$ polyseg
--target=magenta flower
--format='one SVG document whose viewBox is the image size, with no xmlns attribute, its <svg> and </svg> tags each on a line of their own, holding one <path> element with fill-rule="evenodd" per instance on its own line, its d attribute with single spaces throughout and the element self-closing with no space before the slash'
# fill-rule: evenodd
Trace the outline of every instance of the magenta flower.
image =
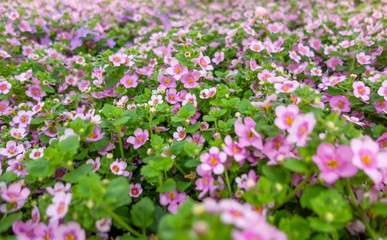
<svg viewBox="0 0 387 240">
<path fill-rule="evenodd" d="M 138 76 L 136 75 L 125 75 L 122 79 L 121 77 L 120 83 L 126 88 L 135 88 L 138 84 Z"/>
<path fill-rule="evenodd" d="M 256 132 L 255 128 L 256 124 L 253 119 L 249 117 L 244 118 L 245 124 L 242 123 L 242 119 L 238 118 L 236 122 L 234 124 L 235 133 L 239 138 L 239 143 L 241 147 L 245 147 L 252 146 L 256 148 L 257 149 L 262 149 L 263 145 L 262 144 L 262 138 L 260 134 Z"/>
<path fill-rule="evenodd" d="M 312 132 L 316 123 L 316 121 L 315 117 L 313 113 L 308 113 L 304 115 L 299 115 L 294 122 L 291 128 L 288 130 L 289 134 L 286 140 L 290 143 L 296 143 L 297 146 L 305 146 L 306 143 L 308 139 L 308 135 Z"/>
<path fill-rule="evenodd" d="M 349 101 L 347 97 L 343 96 L 333 96 L 329 101 L 329 105 L 333 108 L 341 109 L 339 110 L 342 112 L 350 112 L 351 108 L 350 107 L 351 103 Z"/>
<path fill-rule="evenodd" d="M 5 115 L 9 113 L 11 108 L 10 108 L 9 104 L 10 104 L 9 100 L 5 99 L 4 99 L 0 101 L 0 116 Z"/>
<path fill-rule="evenodd" d="M 317 151 L 317 155 L 312 156 L 312 159 L 317 165 L 321 171 L 320 176 L 323 180 L 329 184 L 333 183 L 340 177 L 344 178 L 348 178 L 353 176 L 357 174 L 357 169 L 351 162 L 353 154 L 350 146 L 340 145 L 336 150 L 334 146 L 328 143 L 323 143 L 319 145 Z"/>
<path fill-rule="evenodd" d="M 366 53 L 362 52 L 360 54 L 359 52 L 356 56 L 357 62 L 362 65 L 369 64 L 371 63 L 371 57 L 364 54 Z"/>
<path fill-rule="evenodd" d="M 205 71 L 208 70 L 212 70 L 214 69 L 212 65 L 210 65 L 211 63 L 211 61 L 209 57 L 207 56 L 203 56 L 201 52 L 200 55 L 197 59 L 196 59 L 192 61 L 198 63 L 201 68 Z"/>
<path fill-rule="evenodd" d="M 334 71 L 336 71 L 336 68 L 338 65 L 341 66 L 343 65 L 343 61 L 337 56 L 336 56 L 329 58 L 329 59 L 326 64 L 328 65 L 326 66 L 330 68 Z"/>
<path fill-rule="evenodd" d="M 211 170 L 203 170 L 202 165 L 199 165 L 196 170 L 198 175 L 202 177 L 200 178 L 198 178 L 195 182 L 196 186 L 195 190 L 200 191 L 202 191 L 201 192 L 198 197 L 201 198 L 202 198 L 213 188 L 214 184 L 214 177 L 213 179 Z"/>
<path fill-rule="evenodd" d="M 383 97 L 384 97 L 384 98 L 387 102 L 387 80 L 383 81 L 382 85 L 378 90 L 378 94 Z"/>
<path fill-rule="evenodd" d="M 9 158 L 10 158 L 19 154 L 23 152 L 24 150 L 24 146 L 21 144 L 16 145 L 16 142 L 14 141 L 8 141 L 5 148 L 0 148 L 0 154 Z"/>
<path fill-rule="evenodd" d="M 186 105 L 187 103 L 191 103 L 196 107 L 197 107 L 197 103 L 196 96 L 195 94 L 187 93 L 185 96 L 183 101 L 182 102 L 182 106 Z"/>
<path fill-rule="evenodd" d="M 293 51 L 289 51 L 289 57 L 295 61 L 295 62 L 300 63 L 298 62 L 302 59 L 301 58 L 300 56 L 296 54 L 297 53 Z"/>
<path fill-rule="evenodd" d="M 184 85 L 184 87 L 188 89 L 195 88 L 200 85 L 199 84 L 197 81 L 198 81 L 200 76 L 200 73 L 196 71 L 189 71 L 188 73 L 183 75 L 180 80 Z"/>
<path fill-rule="evenodd" d="M 225 163 L 227 159 L 227 155 L 223 152 L 219 152 L 221 151 L 216 147 L 214 146 L 210 148 L 208 153 L 205 153 L 200 156 L 201 166 L 201 167 L 204 171 L 208 171 L 210 170 L 214 173 L 218 175 L 222 174 L 224 172 L 225 168 L 223 164 L 224 163 Z"/>
<path fill-rule="evenodd" d="M 24 203 L 26 201 L 30 194 L 30 189 L 26 187 L 22 189 L 22 187 L 20 183 L 11 183 L 7 189 L 7 187 L 3 187 L 1 192 L 1 196 L 4 201 L 13 203 L 14 202 L 22 202 Z"/>
<path fill-rule="evenodd" d="M 118 53 L 111 55 L 109 57 L 110 62 L 112 62 L 114 66 L 120 66 L 120 65 L 125 63 L 125 58 L 122 54 Z"/>
<path fill-rule="evenodd" d="M 69 183 L 64 184 L 60 182 L 58 182 L 54 184 L 54 187 L 47 187 L 46 191 L 53 196 L 60 192 L 71 193 L 71 184 Z"/>
<path fill-rule="evenodd" d="M 61 224 L 57 229 L 55 233 L 56 237 L 57 240 L 85 240 L 86 238 L 85 230 L 81 228 L 79 224 L 76 222 L 69 222 L 66 224 Z"/>
<path fill-rule="evenodd" d="M 97 141 L 103 138 L 104 134 L 104 133 L 101 132 L 101 128 L 98 124 L 94 129 L 92 133 L 86 138 L 86 141 L 93 142 Z"/>
<path fill-rule="evenodd" d="M 354 154 L 352 159 L 352 163 L 357 167 L 365 172 L 373 181 L 376 185 L 381 183 L 383 179 L 383 175 L 382 174 L 381 169 L 387 167 L 387 152 L 379 152 L 379 145 L 368 136 L 363 139 L 365 140 L 357 139 L 351 139 L 351 148 Z"/>
<path fill-rule="evenodd" d="M 273 22 L 275 23 L 271 23 L 267 26 L 267 30 L 270 32 L 275 34 L 280 32 L 281 31 L 283 27 L 282 24 L 281 24 L 277 22 Z"/>
<path fill-rule="evenodd" d="M 379 144 L 379 147 L 383 149 L 383 148 L 387 148 L 387 132 L 386 132 L 380 137 L 375 141 Z"/>
<path fill-rule="evenodd" d="M 282 105 L 276 107 L 275 112 L 277 117 L 274 122 L 277 127 L 282 130 L 287 130 L 291 128 L 293 123 L 297 116 L 299 112 L 299 109 L 297 105 L 291 104 L 286 107 Z"/>
<path fill-rule="evenodd" d="M 138 183 L 134 184 L 130 184 L 130 189 L 129 196 L 135 198 L 139 197 L 141 194 L 143 190 L 140 184 Z"/>
<path fill-rule="evenodd" d="M 165 76 L 161 74 L 159 74 L 158 79 L 158 80 L 160 83 L 159 88 L 161 89 L 172 88 L 176 88 L 176 83 L 175 79 L 171 76 Z"/>
<path fill-rule="evenodd" d="M 139 128 L 137 128 L 134 132 L 134 136 L 135 137 L 131 136 L 127 139 L 127 142 L 133 145 L 134 149 L 137 149 L 143 145 L 148 141 L 149 137 L 149 132 L 146 128 L 146 130 L 143 130 Z"/>
<path fill-rule="evenodd" d="M 233 141 L 230 135 L 227 135 L 224 140 L 224 143 L 227 144 L 223 147 L 223 151 L 229 156 L 233 157 L 235 161 L 244 163 L 243 162 L 243 161 L 248 153 L 244 147 L 241 147 L 239 143 Z"/>
<path fill-rule="evenodd" d="M 252 169 L 247 173 L 249 174 L 243 174 L 239 177 L 236 177 L 235 179 L 236 185 L 237 183 L 238 188 L 246 190 L 250 190 L 249 189 L 247 182 L 249 181 L 253 181 L 251 182 L 256 183 L 259 177 L 259 175 L 258 177 L 253 169 Z"/>
<path fill-rule="evenodd" d="M 25 93 L 27 96 L 32 98 L 37 101 L 41 101 L 41 100 L 45 95 L 46 97 L 46 93 L 41 91 L 41 87 L 38 85 L 30 85 Z"/>
<path fill-rule="evenodd" d="M 168 211 L 172 213 L 176 213 L 178 209 L 179 206 L 187 199 L 188 199 L 188 195 L 184 192 L 182 193 L 178 193 L 177 190 L 174 191 L 166 193 L 160 193 L 159 197 L 160 199 L 160 203 L 163 207 L 164 206 L 168 205 Z"/>
<path fill-rule="evenodd" d="M 369 100 L 370 88 L 366 86 L 365 85 L 364 83 L 360 81 L 357 81 L 353 83 L 353 88 L 355 97 L 360 98 L 364 101 L 365 101 Z"/>
</svg>

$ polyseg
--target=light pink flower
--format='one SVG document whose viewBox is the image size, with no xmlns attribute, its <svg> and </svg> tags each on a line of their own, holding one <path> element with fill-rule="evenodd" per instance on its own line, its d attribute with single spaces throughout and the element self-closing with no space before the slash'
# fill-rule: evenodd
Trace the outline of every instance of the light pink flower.
<svg viewBox="0 0 387 240">
<path fill-rule="evenodd" d="M 85 240 L 86 238 L 85 230 L 80 227 L 80 225 L 76 222 L 69 222 L 66 224 L 61 224 L 57 229 L 55 233 L 56 237 L 57 240 L 67 240 L 71 239 L 78 240 Z"/>
<path fill-rule="evenodd" d="M 181 77 L 188 72 L 188 68 L 182 65 L 178 64 L 178 62 L 175 63 L 175 64 L 170 67 L 166 69 L 166 73 L 173 76 L 176 80 L 180 80 Z"/>
<path fill-rule="evenodd" d="M 107 217 L 109 218 L 103 218 L 95 222 L 95 225 L 99 232 L 101 232 L 106 233 L 110 231 L 112 223 L 112 221 L 111 217 Z"/>
<path fill-rule="evenodd" d="M 117 160 L 110 164 L 110 169 L 113 174 L 118 175 L 126 176 L 126 177 L 130 175 L 130 173 L 129 172 L 125 170 L 127 166 L 127 163 L 124 161 L 119 161 L 117 158 Z"/>
<path fill-rule="evenodd" d="M 93 166 L 92 172 L 93 170 L 93 172 L 97 172 L 99 169 L 101 165 L 100 161 L 100 157 L 98 157 L 94 160 L 92 159 L 88 159 L 86 162 L 86 164 L 92 164 Z"/>
<path fill-rule="evenodd" d="M 338 65 L 341 66 L 343 65 L 343 61 L 338 56 L 334 56 L 334 57 L 329 58 L 327 62 L 326 61 L 327 66 L 333 70 L 334 71 L 336 71 L 336 68 Z"/>
<path fill-rule="evenodd" d="M 199 84 L 197 81 L 198 81 L 200 76 L 200 73 L 196 71 L 189 71 L 189 72 L 183 75 L 180 80 L 184 85 L 184 87 L 188 89 L 195 88 L 200 85 Z"/>
<path fill-rule="evenodd" d="M 220 152 L 220 151 L 217 147 L 213 146 L 209 149 L 209 152 L 207 153 L 202 154 L 200 157 L 201 164 L 201 168 L 205 171 L 209 171 L 210 170 L 214 173 L 218 175 L 222 174 L 223 173 L 225 168 L 224 167 L 223 163 L 225 163 L 227 159 L 227 155 L 223 152 Z"/>
<path fill-rule="evenodd" d="M 41 101 L 41 100 L 45 95 L 46 97 L 46 93 L 42 91 L 40 86 L 38 85 L 30 85 L 25 93 L 27 96 L 32 98 L 37 101 Z"/>
<path fill-rule="evenodd" d="M 38 159 L 44 156 L 44 148 L 40 148 L 36 149 L 33 149 L 29 155 L 29 159 L 30 158 L 35 160 L 36 159 Z"/>
<path fill-rule="evenodd" d="M 260 52 L 264 50 L 265 48 L 265 47 L 261 41 L 253 41 L 250 45 L 250 49 L 255 52 Z"/>
<path fill-rule="evenodd" d="M 196 170 L 199 176 L 201 176 L 201 178 L 198 178 L 195 182 L 196 186 L 195 190 L 199 191 L 203 191 L 199 194 L 199 196 L 197 197 L 202 198 L 213 188 L 214 184 L 214 179 L 212 176 L 212 171 L 210 170 L 203 170 L 202 165 L 199 165 Z"/>
<path fill-rule="evenodd" d="M 227 144 L 223 147 L 223 151 L 229 156 L 233 157 L 235 161 L 242 163 L 246 157 L 246 156 L 249 152 L 237 142 L 234 142 L 231 137 L 230 135 L 227 135 L 224 140 L 224 143 Z"/>
<path fill-rule="evenodd" d="M 30 189 L 26 187 L 24 188 L 23 189 L 20 183 L 13 183 L 9 185 L 8 188 L 4 186 L 2 189 L 1 194 L 2 199 L 7 202 L 25 202 L 29 196 L 30 194 Z"/>
<path fill-rule="evenodd" d="M 97 141 L 102 139 L 104 135 L 105 134 L 101 132 L 101 128 L 98 124 L 93 130 L 93 131 L 86 139 L 86 141 L 93 142 Z"/>
<path fill-rule="evenodd" d="M 176 141 L 181 141 L 185 138 L 186 134 L 184 130 L 185 130 L 185 128 L 180 126 L 178 127 L 177 128 L 176 132 L 173 133 L 173 137 L 174 137 Z"/>
<path fill-rule="evenodd" d="M 21 144 L 16 145 L 16 142 L 14 141 L 8 141 L 5 148 L 0 148 L 0 154 L 9 158 L 10 158 L 19 154 L 23 152 L 24 150 L 24 146 Z"/>
<path fill-rule="evenodd" d="M 275 112 L 277 117 L 274 122 L 277 127 L 282 130 L 287 130 L 291 128 L 293 123 L 297 116 L 299 112 L 299 109 L 297 105 L 291 104 L 286 107 L 282 105 L 276 107 Z"/>
<path fill-rule="evenodd" d="M 51 221 L 61 219 L 65 217 L 68 211 L 68 207 L 71 202 L 72 197 L 71 193 L 65 194 L 67 193 L 61 192 L 57 192 L 59 193 L 56 193 L 53 199 L 53 203 L 48 206 L 46 210 L 46 213 L 48 217 L 49 217 Z"/>
<path fill-rule="evenodd" d="M 146 130 L 143 130 L 139 128 L 137 128 L 134 132 L 134 136 L 130 136 L 127 140 L 127 142 L 133 145 L 134 149 L 137 149 L 143 145 L 148 141 L 149 137 L 149 132 L 146 128 Z"/>
<path fill-rule="evenodd" d="M 387 80 L 383 81 L 382 85 L 378 90 L 378 94 L 383 97 L 384 97 L 384 98 L 387 102 Z"/>
<path fill-rule="evenodd" d="M 288 130 L 289 134 L 286 140 L 290 143 L 296 143 L 297 146 L 305 146 L 306 143 L 308 139 L 308 135 L 312 132 L 316 123 L 316 121 L 315 117 L 313 113 L 308 113 L 304 115 L 298 115 L 291 128 Z"/>
<path fill-rule="evenodd" d="M 352 163 L 357 167 L 365 172 L 373 181 L 376 185 L 382 182 L 383 178 L 381 171 L 382 168 L 387 168 L 387 152 L 379 152 L 379 145 L 368 136 L 363 139 L 365 140 L 357 139 L 351 139 L 351 148 L 354 154 L 352 159 Z"/>
<path fill-rule="evenodd" d="M 239 143 L 241 147 L 245 147 L 252 146 L 256 148 L 257 149 L 262 149 L 262 138 L 260 134 L 256 132 L 255 128 L 256 124 L 253 119 L 249 117 L 244 118 L 245 124 L 242 123 L 242 119 L 238 118 L 236 122 L 234 124 L 235 133 L 239 138 Z"/>
<path fill-rule="evenodd" d="M 138 76 L 136 75 L 125 75 L 122 79 L 121 77 L 120 83 L 126 88 L 133 88 L 137 87 L 138 84 L 137 80 L 138 82 Z"/>
<path fill-rule="evenodd" d="M 360 98 L 364 101 L 370 100 L 369 99 L 370 89 L 367 85 L 366 87 L 364 83 L 365 82 L 357 81 L 353 83 L 353 88 L 355 97 Z"/>
<path fill-rule="evenodd" d="M 175 79 L 171 76 L 164 76 L 163 74 L 159 74 L 158 79 L 158 80 L 160 83 L 159 88 L 162 89 L 170 88 L 174 88 L 176 87 L 176 83 Z"/>
<path fill-rule="evenodd" d="M 351 104 L 347 98 L 348 97 L 342 96 L 334 96 L 329 100 L 329 104 L 332 108 L 336 108 L 338 109 L 342 112 L 350 112 L 351 108 L 350 107 Z"/>
<path fill-rule="evenodd" d="M 371 57 L 364 54 L 366 53 L 362 52 L 360 54 L 359 52 L 356 56 L 357 62 L 362 65 L 369 64 L 371 63 Z"/>
<path fill-rule="evenodd" d="M 12 120 L 14 123 L 19 124 L 19 127 L 27 127 L 31 121 L 34 113 L 31 111 L 26 111 L 22 110 L 18 112 L 17 116 L 14 116 Z"/>
<path fill-rule="evenodd" d="M 351 163 L 352 159 L 353 153 L 350 146 L 340 145 L 336 150 L 334 146 L 328 143 L 323 143 L 319 145 L 317 151 L 317 155 L 312 156 L 312 160 L 316 163 L 319 168 L 321 172 L 320 177 L 329 184 L 333 183 L 340 177 L 344 178 L 348 178 L 354 176 L 357 172 L 357 168 Z"/>
<path fill-rule="evenodd" d="M 172 213 L 176 213 L 178 209 L 179 206 L 187 199 L 188 199 L 188 195 L 184 192 L 182 193 L 178 193 L 177 190 L 174 191 L 166 193 L 160 193 L 159 197 L 160 199 L 160 203 L 163 207 L 164 206 L 168 205 L 168 211 Z"/>
</svg>

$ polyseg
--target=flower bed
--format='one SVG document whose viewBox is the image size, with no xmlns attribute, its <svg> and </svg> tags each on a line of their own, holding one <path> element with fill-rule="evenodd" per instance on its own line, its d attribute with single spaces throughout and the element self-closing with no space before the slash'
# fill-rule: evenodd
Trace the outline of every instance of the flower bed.
<svg viewBox="0 0 387 240">
<path fill-rule="evenodd" d="M 1 30 L 0 65 L 0 239 L 87 239 L 260 239 L 268 240 L 295 239 L 380 239 L 387 234 L 387 116 L 386 1 L 355 2 L 347 1 L 288 1 L 284 2 L 222 1 L 82 1 L 24 1 L 0 3 Z"/>
</svg>

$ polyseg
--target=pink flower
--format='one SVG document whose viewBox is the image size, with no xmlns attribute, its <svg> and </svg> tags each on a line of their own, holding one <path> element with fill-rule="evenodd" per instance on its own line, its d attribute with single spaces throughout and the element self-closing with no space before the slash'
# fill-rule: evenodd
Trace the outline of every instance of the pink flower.
<svg viewBox="0 0 387 240">
<path fill-rule="evenodd" d="M 177 102 L 177 92 L 175 88 L 170 89 L 166 90 L 166 94 L 165 98 L 168 103 L 172 104 L 176 104 Z"/>
<path fill-rule="evenodd" d="M 186 105 L 187 103 L 191 103 L 196 107 L 197 107 L 197 103 L 196 96 L 195 94 L 187 93 L 185 96 L 183 101 L 182 102 L 182 106 Z"/>
<path fill-rule="evenodd" d="M 60 182 L 56 182 L 58 183 L 55 183 L 54 187 L 47 187 L 46 191 L 53 196 L 60 192 L 71 193 L 71 184 L 69 183 L 64 184 Z"/>
<path fill-rule="evenodd" d="M 239 138 L 239 143 L 241 147 L 245 147 L 252 146 L 256 148 L 257 149 L 262 149 L 262 138 L 259 133 L 256 132 L 255 128 L 256 124 L 253 119 L 249 117 L 244 118 L 245 124 L 242 123 L 242 119 L 238 118 L 236 122 L 234 124 L 235 133 Z"/>
<path fill-rule="evenodd" d="M 33 112 L 31 111 L 26 111 L 22 110 L 18 112 L 17 116 L 14 116 L 12 120 L 14 123 L 19 124 L 19 127 L 27 127 L 31 121 L 33 114 Z"/>
<path fill-rule="evenodd" d="M 97 172 L 99 169 L 101 165 L 100 161 L 100 157 L 98 157 L 94 160 L 92 159 L 88 159 L 86 162 L 86 164 L 92 164 L 93 166 L 92 172 Z"/>
<path fill-rule="evenodd" d="M 255 52 L 260 52 L 264 50 L 265 48 L 265 47 L 261 41 L 253 41 L 250 45 L 250 49 Z"/>
<path fill-rule="evenodd" d="M 270 81 L 271 78 L 275 78 L 276 74 L 275 72 L 272 72 L 267 69 L 265 69 L 260 73 L 258 73 L 258 78 L 260 81 L 261 82 Z"/>
<path fill-rule="evenodd" d="M 188 89 L 195 88 L 200 85 L 199 84 L 197 81 L 198 81 L 200 76 L 200 73 L 196 71 L 189 71 L 188 73 L 182 76 L 180 80 L 184 85 L 184 87 Z"/>
<path fill-rule="evenodd" d="M 98 124 L 94 129 L 92 133 L 86 138 L 86 141 L 93 142 L 97 141 L 103 138 L 104 134 L 104 133 L 101 132 L 101 128 Z"/>
<path fill-rule="evenodd" d="M 22 127 L 18 128 L 12 128 L 10 131 L 11 136 L 17 139 L 22 139 L 27 136 L 28 132 L 26 132 L 26 129 Z"/>
<path fill-rule="evenodd" d="M 3 94 L 8 94 L 11 88 L 12 88 L 12 84 L 6 81 L 2 81 L 1 83 L 0 81 L 0 93 Z"/>
<path fill-rule="evenodd" d="M 1 196 L 4 201 L 9 202 L 25 202 L 29 196 L 30 194 L 30 189 L 26 187 L 22 189 L 22 187 L 20 183 L 11 183 L 7 189 L 7 187 L 3 187 L 1 192 Z"/>
<path fill-rule="evenodd" d="M 301 58 L 300 56 L 296 54 L 297 53 L 293 51 L 289 51 L 289 57 L 295 61 L 295 62 L 300 63 L 298 62 L 302 59 Z"/>
<path fill-rule="evenodd" d="M 230 135 L 227 135 L 224 140 L 224 143 L 227 145 L 223 147 L 223 151 L 229 156 L 233 157 L 235 161 L 239 162 L 243 162 L 246 157 L 247 153 L 250 153 L 243 147 L 241 147 L 239 143 L 233 141 Z"/>
<path fill-rule="evenodd" d="M 130 184 L 130 189 L 129 196 L 132 197 L 136 198 L 140 196 L 143 190 L 142 189 L 141 185 L 138 183 L 134 184 Z"/>
<path fill-rule="evenodd" d="M 30 85 L 25 93 L 27 96 L 32 98 L 37 101 L 41 101 L 41 100 L 45 95 L 46 97 L 46 93 L 41 91 L 41 87 L 38 85 Z"/>
<path fill-rule="evenodd" d="M 383 97 L 384 97 L 384 98 L 387 102 L 387 80 L 383 81 L 382 85 L 378 90 L 378 94 Z"/>
<path fill-rule="evenodd" d="M 387 148 L 387 132 L 386 132 L 380 137 L 375 141 L 379 144 L 379 147 L 383 149 L 383 148 Z"/>
<path fill-rule="evenodd" d="M 114 66 L 120 66 L 120 65 L 125 63 L 125 59 L 123 55 L 119 53 L 114 54 L 109 56 L 109 60 L 112 62 Z"/>
<path fill-rule="evenodd" d="M 150 102 L 149 100 L 148 103 L 151 106 L 157 106 L 159 104 L 163 103 L 163 100 L 161 95 L 152 95 L 151 98 Z"/>
<path fill-rule="evenodd" d="M 225 168 L 224 167 L 223 163 L 225 163 L 227 159 L 227 155 L 223 152 L 219 152 L 221 151 L 216 147 L 214 146 L 210 148 L 208 153 L 205 153 L 200 156 L 201 166 L 201 167 L 204 171 L 208 171 L 210 170 L 214 173 L 218 175 L 222 174 L 223 173 Z"/>
<path fill-rule="evenodd" d="M 177 128 L 176 132 L 173 133 L 173 137 L 177 140 L 175 141 L 181 141 L 185 138 L 186 134 L 184 130 L 185 130 L 185 128 L 180 126 L 178 127 Z"/>
<path fill-rule="evenodd" d="M 35 160 L 36 159 L 38 159 L 44 156 L 44 148 L 40 148 L 36 149 L 33 149 L 29 155 L 29 159 L 30 158 Z"/>
<path fill-rule="evenodd" d="M 68 239 L 75 240 L 85 240 L 86 238 L 85 230 L 81 228 L 79 224 L 76 222 L 69 222 L 66 224 L 61 224 L 57 229 L 55 233 L 56 237 L 57 240 L 70 240 Z"/>
<path fill-rule="evenodd" d="M 9 100 L 5 99 L 4 99 L 0 101 L 0 116 L 3 115 L 5 115 L 9 113 L 11 108 L 9 106 L 9 102 L 10 104 Z"/>
<path fill-rule="evenodd" d="M 234 240 L 251 240 L 255 239 L 264 240 L 287 240 L 287 235 L 277 229 L 271 225 L 266 222 L 265 222 L 263 218 L 256 218 L 254 219 L 249 221 L 246 225 L 241 231 L 235 230 L 232 231 L 232 236 Z"/>
<path fill-rule="evenodd" d="M 199 194 L 199 196 L 197 197 L 202 198 L 213 188 L 214 184 L 214 179 L 212 176 L 212 171 L 210 170 L 203 170 L 202 165 L 199 165 L 196 170 L 199 176 L 201 176 L 201 178 L 198 178 L 195 182 L 196 186 L 195 190 L 199 191 L 203 191 Z"/>
<path fill-rule="evenodd" d="M 216 64 L 216 65 L 220 64 L 220 62 L 224 61 L 224 59 L 225 53 L 223 52 L 215 52 L 214 57 L 212 60 L 212 62 Z"/>
<path fill-rule="evenodd" d="M 275 34 L 280 32 L 281 31 L 283 27 L 282 24 L 275 22 L 273 23 L 268 24 L 267 29 L 270 32 Z"/>
<path fill-rule="evenodd" d="M 112 221 L 111 217 L 107 217 L 109 218 L 103 218 L 95 222 L 95 225 L 99 232 L 101 232 L 106 233 L 110 231 L 112 223 Z"/>
<path fill-rule="evenodd" d="M 315 117 L 313 113 L 308 113 L 304 115 L 299 115 L 294 122 L 291 128 L 288 130 L 289 134 L 286 140 L 290 143 L 296 143 L 297 146 L 305 146 L 306 143 L 308 139 L 308 135 L 312 132 L 316 123 L 316 121 Z"/>
<path fill-rule="evenodd" d="M 362 52 L 360 54 L 359 52 L 356 56 L 357 62 L 362 65 L 369 64 L 371 63 L 371 57 L 364 54 L 366 53 Z"/>
<path fill-rule="evenodd" d="M 61 219 L 65 217 L 68 211 L 68 206 L 70 205 L 72 197 L 71 193 L 65 194 L 67 193 L 61 192 L 57 192 L 59 193 L 56 193 L 53 199 L 53 203 L 47 207 L 46 212 L 47 216 L 51 218 L 50 220 L 56 220 Z"/>
<path fill-rule="evenodd" d="M 351 104 L 347 98 L 348 97 L 342 96 L 333 96 L 329 101 L 329 105 L 333 108 L 341 109 L 339 110 L 342 112 L 350 112 L 351 108 L 350 107 Z"/>
<path fill-rule="evenodd" d="M 343 65 L 343 61 L 339 58 L 341 57 L 336 56 L 329 58 L 329 59 L 326 64 L 328 64 L 326 65 L 334 71 L 336 71 L 336 67 L 339 65 L 341 66 Z"/>
<path fill-rule="evenodd" d="M 383 176 L 381 172 L 381 168 L 387 168 L 387 152 L 379 152 L 379 145 L 368 136 L 363 139 L 365 140 L 357 139 L 351 139 L 351 148 L 354 154 L 352 159 L 352 163 L 357 167 L 365 172 L 373 181 L 376 185 L 381 183 L 383 179 Z"/>
<path fill-rule="evenodd" d="M 174 88 L 176 87 L 176 83 L 175 79 L 171 76 L 165 76 L 161 74 L 159 74 L 158 79 L 158 80 L 160 83 L 159 88 L 162 89 L 170 88 Z"/>
<path fill-rule="evenodd" d="M 130 175 L 131 174 L 127 171 L 125 171 L 126 167 L 127 167 L 127 163 L 124 161 L 119 161 L 117 158 L 117 160 L 110 164 L 110 169 L 113 174 L 118 175 L 126 176 L 126 177 Z"/>
<path fill-rule="evenodd" d="M 197 61 L 195 62 L 200 64 L 199 65 L 204 71 L 208 70 L 212 70 L 214 69 L 212 65 L 210 65 L 211 63 L 211 61 L 209 57 L 207 56 L 203 56 L 201 52 L 199 58 L 193 61 Z"/>
<path fill-rule="evenodd" d="M 122 79 L 121 77 L 120 83 L 126 88 L 135 88 L 138 84 L 138 76 L 136 75 L 125 75 Z"/>
<path fill-rule="evenodd" d="M 65 80 L 65 81 L 68 85 L 77 86 L 78 80 L 78 78 L 73 76 L 74 75 L 70 75 L 66 77 Z"/>
<path fill-rule="evenodd" d="M 178 193 L 177 190 L 174 191 L 166 193 L 160 193 L 159 197 L 160 199 L 160 204 L 163 206 L 169 205 L 168 207 L 168 211 L 172 213 L 176 213 L 178 209 L 179 206 L 187 199 L 188 199 L 188 195 L 185 193 Z"/>
<path fill-rule="evenodd" d="M 233 199 L 223 199 L 219 202 L 219 206 L 221 210 L 221 220 L 223 223 L 230 224 L 234 224 L 240 228 L 244 228 L 251 221 L 256 218 L 259 218 L 259 215 L 255 212 L 251 210 L 250 206 L 246 205 L 243 205 Z"/>
<path fill-rule="evenodd" d="M 320 177 L 329 184 L 333 183 L 340 177 L 344 178 L 348 178 L 353 176 L 357 174 L 357 169 L 351 162 L 353 154 L 350 146 L 340 145 L 336 150 L 334 146 L 328 143 L 323 143 L 319 145 L 317 151 L 317 155 L 312 156 L 312 160 L 316 163 L 319 168 L 321 172 Z"/>
<path fill-rule="evenodd" d="M 249 174 L 243 174 L 239 177 L 236 177 L 235 179 L 236 185 L 237 183 L 238 188 L 246 190 L 249 190 L 247 183 L 249 180 L 254 182 L 255 184 L 258 179 L 258 177 L 255 172 L 255 171 L 251 169 L 248 173 Z"/>
<path fill-rule="evenodd" d="M 127 142 L 133 145 L 134 149 L 138 149 L 140 147 L 145 144 L 146 140 L 147 142 L 149 138 L 149 132 L 146 128 L 146 130 L 143 130 L 139 128 L 137 128 L 134 132 L 134 136 L 135 137 L 131 136 L 127 139 Z"/>
<path fill-rule="evenodd" d="M 282 130 L 287 130 L 291 128 L 293 123 L 297 116 L 299 112 L 299 109 L 297 105 L 291 104 L 286 107 L 282 105 L 278 106 L 275 110 L 275 111 L 277 117 L 274 122 L 277 127 Z"/>
<path fill-rule="evenodd" d="M 187 136 L 186 141 L 194 143 L 199 146 L 200 145 L 204 143 L 205 142 L 205 138 L 199 133 L 201 132 L 194 132 L 196 133 L 192 134 L 192 137 L 188 137 Z"/>
<path fill-rule="evenodd" d="M 275 83 L 274 86 L 275 90 L 276 88 L 276 93 L 290 93 L 294 91 L 299 87 L 299 83 L 296 81 L 285 81 L 282 83 Z"/>
<path fill-rule="evenodd" d="M 166 73 L 173 76 L 176 80 L 180 80 L 181 77 L 188 72 L 188 68 L 182 65 L 178 64 L 178 62 L 174 62 L 176 63 L 170 67 L 166 69 Z"/>
<path fill-rule="evenodd" d="M 19 154 L 23 152 L 24 150 L 24 146 L 21 144 L 16 145 L 16 142 L 14 141 L 8 141 L 5 148 L 0 148 L 0 154 L 9 158 L 10 158 Z"/>
<path fill-rule="evenodd" d="M 365 101 L 369 100 L 370 88 L 366 86 L 365 85 L 363 82 L 359 81 L 355 82 L 353 84 L 354 93 L 355 97 L 360 98 L 364 101 Z"/>
</svg>

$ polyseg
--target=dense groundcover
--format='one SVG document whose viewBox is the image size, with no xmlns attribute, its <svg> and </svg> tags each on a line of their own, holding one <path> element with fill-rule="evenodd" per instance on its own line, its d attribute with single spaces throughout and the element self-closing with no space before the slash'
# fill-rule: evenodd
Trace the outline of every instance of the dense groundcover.
<svg viewBox="0 0 387 240">
<path fill-rule="evenodd" d="M 387 98 L 386 1 L 230 1 L 127 1 L 19 0 L 0 4 L 0 138 L 0 239 L 49 239 L 72 240 L 97 239 L 201 239 L 268 240 L 383 239 L 387 234 Z"/>
</svg>

